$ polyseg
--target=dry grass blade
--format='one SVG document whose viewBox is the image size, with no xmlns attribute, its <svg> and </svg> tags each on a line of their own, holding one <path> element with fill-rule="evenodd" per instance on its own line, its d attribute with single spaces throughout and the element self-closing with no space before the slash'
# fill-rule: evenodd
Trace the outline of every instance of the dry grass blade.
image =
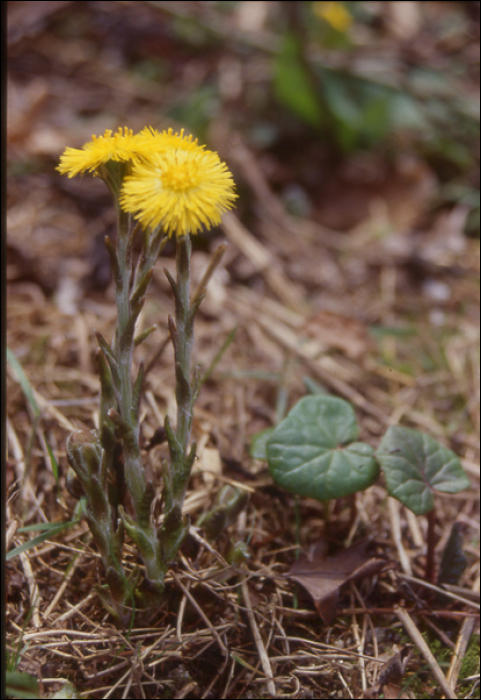
<svg viewBox="0 0 481 700">
<path fill-rule="evenodd" d="M 204 612 L 190 592 L 184 585 L 176 573 L 172 570 L 172 575 L 176 583 L 182 591 L 184 595 L 194 607 L 212 632 L 212 634 L 216 641 L 221 651 L 227 660 L 228 655 L 228 651 L 225 645 L 222 641 L 216 629 L 212 624 Z"/>
<path fill-rule="evenodd" d="M 74 575 L 80 564 L 82 563 L 84 555 L 82 554 L 76 554 L 74 560 L 70 569 L 68 573 L 65 577 L 57 592 L 47 608 L 44 613 L 44 614 L 47 619 L 56 607 L 60 599 L 63 595 Z"/>
<path fill-rule="evenodd" d="M 276 697 L 276 687 L 273 678 L 271 664 L 256 621 L 250 598 L 247 581 L 245 579 L 241 585 L 242 592 L 251 629 L 259 656 L 261 661 L 262 667 L 267 679 L 267 687 L 268 691 L 272 697 Z"/>
<path fill-rule="evenodd" d="M 469 642 L 474 631 L 476 622 L 474 618 L 466 618 L 462 624 L 459 632 L 450 667 L 447 675 L 447 679 L 453 687 L 455 687 L 461 669 L 461 665 L 468 647 Z M 477 593 L 479 597 L 480 581 L 478 576 L 475 582 L 472 593 Z"/>
<path fill-rule="evenodd" d="M 443 589 L 459 596 L 463 600 L 470 600 L 476 603 L 480 604 L 480 594 L 479 590 L 470 590 L 464 587 L 443 583 Z"/>
<path fill-rule="evenodd" d="M 480 603 L 467 597 L 457 594 L 445 590 L 443 586 L 437 586 L 426 581 L 425 580 L 399 573 L 398 576 L 407 581 L 417 584 L 435 592 L 462 603 L 479 611 L 480 607 Z"/>
<path fill-rule="evenodd" d="M 418 628 L 409 614 L 405 609 L 399 607 L 395 607 L 395 613 L 401 621 L 406 631 L 426 660 L 434 677 L 442 689 L 447 698 L 451 700 L 456 700 L 457 697 L 442 671 L 437 661 L 421 634 Z"/>
<path fill-rule="evenodd" d="M 461 628 L 456 643 L 450 667 L 447 674 L 447 681 L 452 685 L 450 686 L 455 687 L 458 680 L 461 667 L 470 640 L 474 630 L 476 622 L 474 618 L 466 618 L 462 623 Z"/>
<path fill-rule="evenodd" d="M 254 265 L 257 270 L 263 273 L 269 286 L 275 294 L 288 308 L 301 312 L 305 304 L 299 291 L 282 272 L 272 255 L 247 229 L 234 214 L 229 212 L 224 216 L 223 225 L 227 238 L 237 246 L 241 251 Z"/>
<path fill-rule="evenodd" d="M 38 629 L 41 627 L 41 622 L 39 613 L 39 609 L 41 601 L 39 589 L 29 557 L 26 552 L 21 552 L 19 555 L 25 574 L 30 594 L 30 603 L 32 610 L 32 621 L 34 626 Z"/>
</svg>

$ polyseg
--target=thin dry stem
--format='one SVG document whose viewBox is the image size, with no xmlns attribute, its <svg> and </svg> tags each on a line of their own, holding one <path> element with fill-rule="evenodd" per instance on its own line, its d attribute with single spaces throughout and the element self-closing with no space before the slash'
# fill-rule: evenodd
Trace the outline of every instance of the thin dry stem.
<svg viewBox="0 0 481 700">
<path fill-rule="evenodd" d="M 453 691 L 451 686 L 444 675 L 436 659 L 429 648 L 412 618 L 406 610 L 399 607 L 395 607 L 395 612 L 401 621 L 405 629 L 424 657 L 428 664 L 434 677 L 441 687 L 447 698 L 456 700 L 457 696 Z"/>
</svg>

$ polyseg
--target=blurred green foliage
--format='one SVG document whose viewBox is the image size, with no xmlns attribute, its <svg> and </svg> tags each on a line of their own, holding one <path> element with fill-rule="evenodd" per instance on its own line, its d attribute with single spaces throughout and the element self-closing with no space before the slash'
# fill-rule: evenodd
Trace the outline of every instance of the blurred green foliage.
<svg viewBox="0 0 481 700">
<path fill-rule="evenodd" d="M 323 115 L 320 102 L 320 95 L 314 83 L 312 74 L 308 70 L 302 52 L 300 42 L 297 37 L 287 33 L 283 40 L 281 49 L 276 58 L 274 70 L 274 86 L 275 94 L 280 103 L 292 111 L 302 120 L 312 126 L 320 128 L 323 123 Z"/>
<path fill-rule="evenodd" d="M 358 60 L 358 56 L 369 57 L 369 51 L 350 40 L 354 21 L 368 25 L 369 18 L 362 10 L 364 3 L 305 3 L 296 3 L 295 22 L 286 22 L 273 63 L 272 91 L 275 101 L 312 130 L 314 135 L 335 146 L 344 157 L 358 150 L 372 150 L 387 147 L 391 150 L 413 149 L 432 167 L 441 183 L 456 183 L 452 190 L 445 193 L 444 204 L 464 203 L 469 210 L 464 232 L 471 236 L 479 235 L 480 217 L 478 167 L 479 133 L 479 104 L 476 93 L 471 96 L 460 80 L 468 68 L 462 55 L 455 60 L 442 55 L 434 56 L 430 65 L 420 65 L 419 60 L 402 62 L 402 48 L 393 44 L 392 59 L 386 54 L 385 60 Z M 447 61 L 449 69 L 444 71 L 432 66 Z M 339 38 L 343 33 L 345 41 L 333 42 L 333 32 Z M 431 51 L 438 51 L 432 42 Z M 466 185 L 468 175 L 472 183 Z M 376 56 L 376 46 L 371 54 Z"/>
<path fill-rule="evenodd" d="M 297 14 L 298 21 L 296 32 L 286 29 L 274 61 L 273 82 L 274 95 L 278 102 L 307 124 L 320 132 L 327 131 L 345 154 L 360 148 L 372 148 L 399 132 L 410 132 L 429 155 L 441 157 L 461 169 L 473 166 L 475 157 L 473 146 L 478 137 L 479 109 L 474 100 L 469 100 L 458 93 L 453 75 L 429 67 L 405 66 L 400 76 L 387 65 L 384 70 L 365 69 L 361 72 L 356 65 L 356 47 L 349 42 L 343 46 L 337 45 L 337 52 L 346 56 L 353 68 L 332 68 L 322 57 L 326 49 L 325 34 L 311 30 L 316 12 L 308 13 L 305 8 Z M 306 6 L 331 5 L 336 3 L 298 3 Z M 307 36 L 318 45 L 306 46 Z M 344 31 L 349 32 L 352 27 L 349 23 Z"/>
</svg>

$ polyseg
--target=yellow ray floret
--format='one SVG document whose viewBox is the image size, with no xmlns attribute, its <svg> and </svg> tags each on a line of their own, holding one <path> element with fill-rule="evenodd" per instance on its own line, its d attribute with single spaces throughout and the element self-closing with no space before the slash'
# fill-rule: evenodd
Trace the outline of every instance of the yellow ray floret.
<svg viewBox="0 0 481 700">
<path fill-rule="evenodd" d="M 183 128 L 180 133 L 176 133 L 170 128 L 161 132 L 151 127 L 144 127 L 136 136 L 137 141 L 140 148 L 149 149 L 150 154 L 163 152 L 168 149 L 175 148 L 181 148 L 185 150 L 203 150 L 205 146 L 198 146 L 198 139 L 194 139 L 192 135 L 185 136 Z"/>
<path fill-rule="evenodd" d="M 81 149 L 66 148 L 60 159 L 60 163 L 57 169 L 60 173 L 73 177 L 81 173 L 95 171 L 103 165 L 112 160 L 119 162 L 138 161 L 148 154 L 148 146 L 145 138 L 141 139 L 126 127 L 118 129 L 117 133 L 113 134 L 111 130 L 106 130 L 103 135 L 98 137 L 93 135 L 91 141 L 83 145 Z"/>
<path fill-rule="evenodd" d="M 120 202 L 124 210 L 135 214 L 144 227 L 156 227 L 160 224 L 168 235 L 182 236 L 197 233 L 203 228 L 208 229 L 220 223 L 222 213 L 231 208 L 237 196 L 234 192 L 234 181 L 226 165 L 221 162 L 217 153 L 206 150 L 190 137 L 165 132 L 154 137 L 159 139 L 159 148 L 155 149 L 148 163 L 135 163 L 131 176 L 125 179 Z M 160 146 L 163 139 L 169 142 L 164 151 Z"/>
</svg>

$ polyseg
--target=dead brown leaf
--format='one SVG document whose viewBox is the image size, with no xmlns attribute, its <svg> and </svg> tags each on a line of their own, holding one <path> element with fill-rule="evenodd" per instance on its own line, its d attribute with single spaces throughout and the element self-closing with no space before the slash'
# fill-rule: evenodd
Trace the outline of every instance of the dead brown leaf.
<svg viewBox="0 0 481 700">
<path fill-rule="evenodd" d="M 370 541 L 367 538 L 332 556 L 324 556 L 322 550 L 324 543 L 320 541 L 316 547 L 311 559 L 303 558 L 293 564 L 287 576 L 296 581 L 305 588 L 312 597 L 318 613 L 325 624 L 332 624 L 336 615 L 340 587 L 345 583 L 376 574 L 387 564 L 383 558 L 369 556 L 366 552 Z"/>
<path fill-rule="evenodd" d="M 403 700 L 410 697 L 401 690 L 401 683 L 405 674 L 408 664 L 412 655 L 413 647 L 410 643 L 403 647 L 393 656 L 387 660 L 379 674 L 378 683 L 367 689 L 361 696 L 362 700 L 373 700 L 378 699 L 382 691 L 383 697 L 387 700 Z"/>
</svg>

